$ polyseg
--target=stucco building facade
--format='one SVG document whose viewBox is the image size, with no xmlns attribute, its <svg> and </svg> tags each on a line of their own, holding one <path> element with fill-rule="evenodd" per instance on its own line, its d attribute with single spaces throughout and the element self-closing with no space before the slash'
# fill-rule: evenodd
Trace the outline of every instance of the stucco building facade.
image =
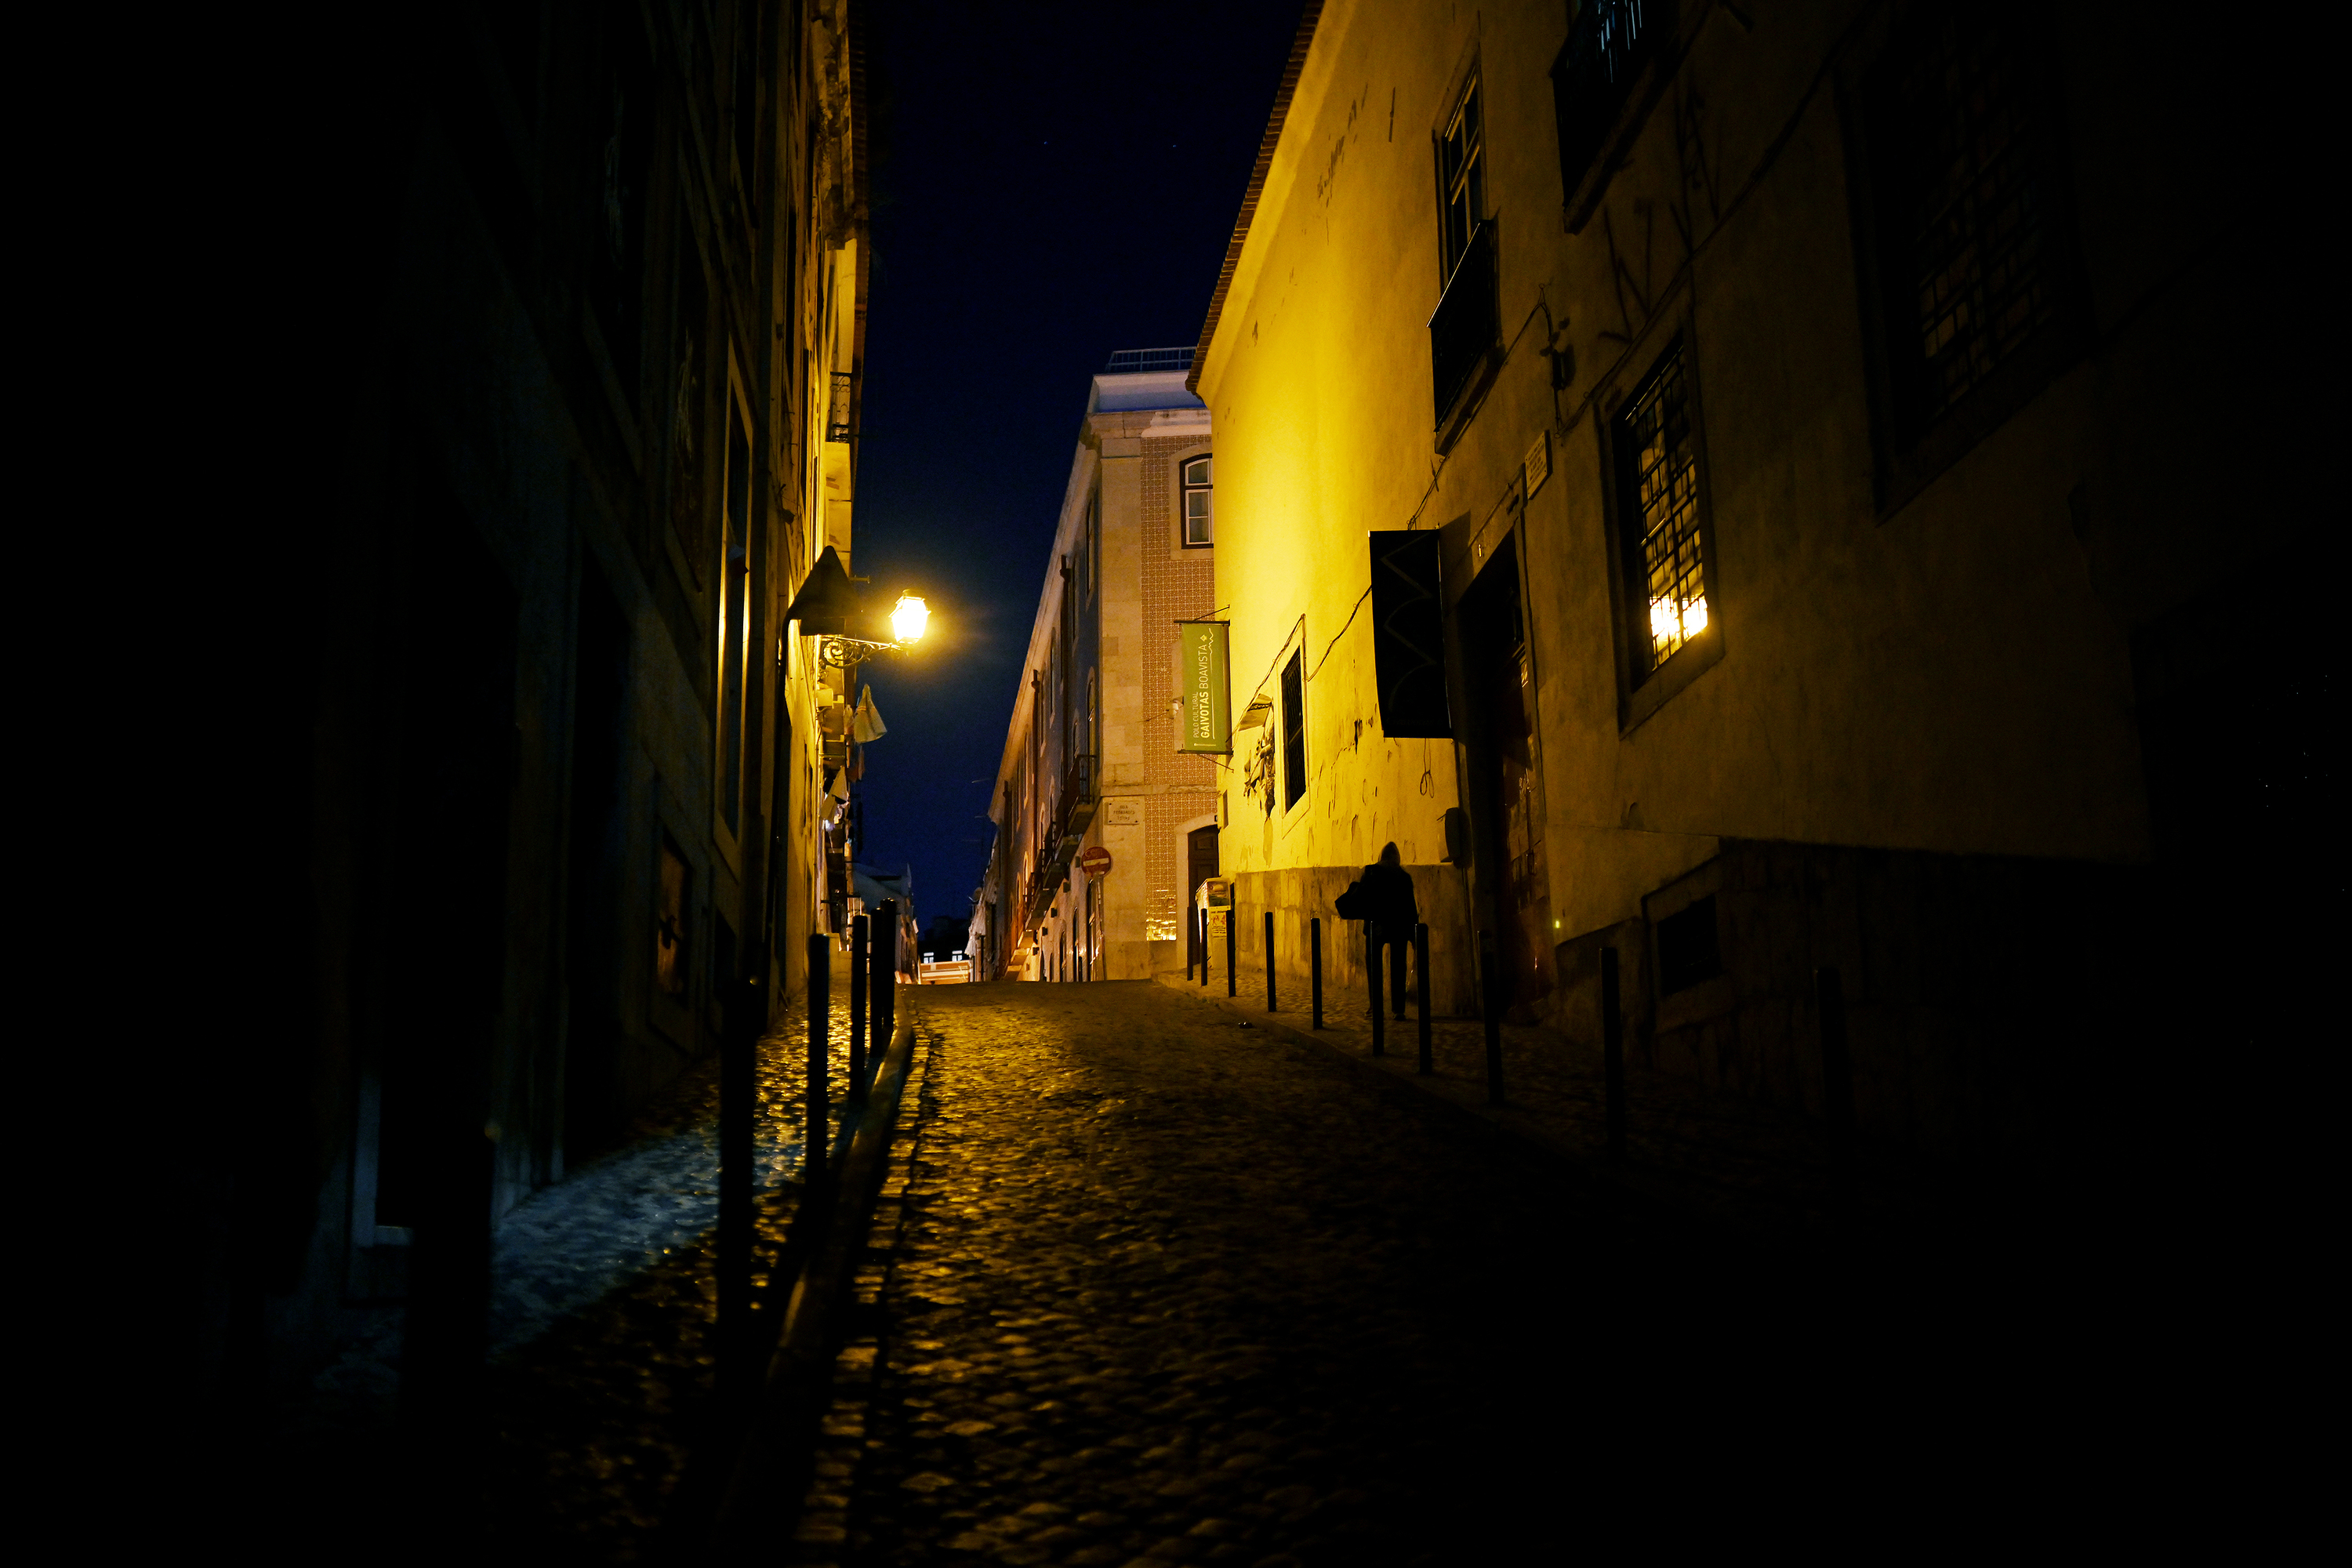
<svg viewBox="0 0 2352 1568">
<path fill-rule="evenodd" d="M 1217 774 L 1226 870 L 1238 878 L 1244 973 L 1257 965 L 1258 910 L 1277 913 L 1276 967 L 1303 970 L 1306 921 L 1391 840 L 1422 887 L 1443 1007 L 1475 1010 L 1469 956 L 1492 935 L 1512 1018 L 1549 1026 L 1565 1052 L 1598 1051 L 1601 952 L 1619 955 L 1636 1059 L 1794 1109 L 1822 1110 L 1817 972 L 1838 969 L 1852 1004 L 1856 1100 L 1865 1131 L 1890 1143 L 1948 1152 L 2027 1144 L 2091 1076 L 2080 1036 L 2146 975 L 2150 891 L 2210 849 L 2231 789 L 2181 736 L 2203 732 L 2189 693 L 2261 680 L 2234 643 L 2256 604 L 2231 518 L 2297 514 L 2292 465 L 2255 475 L 2224 456 L 2262 447 L 2257 417 L 2193 393 L 2240 379 L 2219 251 L 2173 205 L 2221 169 L 2235 122 L 2200 91 L 2191 39 L 2101 6 L 2063 6 L 2030 26 L 2013 12 L 1928 5 L 1391 4 L 1310 4 L 1202 339 L 1192 381 L 1218 428 L 1216 603 L 1232 623 L 1233 711 L 1265 710 Z M 2242 765 L 2284 779 L 2275 737 Z"/>
</svg>

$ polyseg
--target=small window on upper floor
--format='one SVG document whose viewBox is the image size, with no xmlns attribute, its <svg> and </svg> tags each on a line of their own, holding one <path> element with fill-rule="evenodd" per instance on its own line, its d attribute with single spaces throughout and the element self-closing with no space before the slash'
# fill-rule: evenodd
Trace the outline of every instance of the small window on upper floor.
<svg viewBox="0 0 2352 1568">
<path fill-rule="evenodd" d="M 1212 468 L 1212 458 L 1205 454 L 1183 463 L 1181 483 L 1182 545 L 1187 548 L 1210 546 L 1213 543 Z"/>
<path fill-rule="evenodd" d="M 1475 73 L 1464 88 L 1439 142 L 1442 263 L 1441 281 L 1449 279 L 1469 247 L 1474 232 L 1483 217 L 1484 195 L 1483 137 L 1479 81 Z"/>
<path fill-rule="evenodd" d="M 2044 96 L 2026 26 L 1975 8 L 1956 6 L 1927 11 L 1889 51 L 1872 81 L 1871 129 L 1894 392 L 1905 436 L 1915 436 L 1955 405 L 2057 317 L 2060 293 L 2053 193 L 2056 174 Z"/>
</svg>

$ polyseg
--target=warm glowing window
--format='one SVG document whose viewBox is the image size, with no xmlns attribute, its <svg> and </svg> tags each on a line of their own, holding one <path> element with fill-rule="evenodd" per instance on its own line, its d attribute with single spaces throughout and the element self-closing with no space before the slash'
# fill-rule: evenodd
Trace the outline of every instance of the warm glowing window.
<svg viewBox="0 0 2352 1568">
<path fill-rule="evenodd" d="M 2030 55 L 2011 27 L 1980 8 L 1955 8 L 1932 16 L 1892 57 L 1874 79 L 1871 120 L 1891 342 L 1903 411 L 1916 429 L 1938 417 L 2011 356 L 2057 313 L 2051 157 Z"/>
<path fill-rule="evenodd" d="M 1618 415 L 1616 436 L 1629 573 L 1636 612 L 1647 618 L 1643 674 L 1663 664 L 1706 626 L 1709 616 L 1697 482 L 1697 467 L 1682 342 L 1672 345 Z"/>
<path fill-rule="evenodd" d="M 1441 227 L 1443 274 L 1448 279 L 1466 251 L 1483 212 L 1483 135 L 1479 82 L 1475 75 L 1463 90 L 1440 142 Z"/>
<path fill-rule="evenodd" d="M 1213 542 L 1212 470 L 1212 458 L 1206 455 L 1188 460 L 1183 464 L 1181 484 L 1182 542 L 1185 547 L 1209 546 Z"/>
</svg>

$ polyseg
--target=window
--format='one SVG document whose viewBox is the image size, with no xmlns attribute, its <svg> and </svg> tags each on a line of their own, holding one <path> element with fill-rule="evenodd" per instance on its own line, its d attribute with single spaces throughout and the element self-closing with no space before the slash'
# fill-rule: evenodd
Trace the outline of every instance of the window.
<svg viewBox="0 0 2352 1568">
<path fill-rule="evenodd" d="M 1997 12 L 1957 6 L 1929 14 L 1916 30 L 1897 42 L 1870 84 L 1870 128 L 1890 370 L 1898 424 L 1906 439 L 1918 435 L 2020 352 L 2058 312 L 2053 166 L 2044 115 L 2025 50 Z"/>
<path fill-rule="evenodd" d="M 1187 548 L 1210 546 L 1213 543 L 1212 468 L 1212 458 L 1205 455 L 1185 461 L 1181 473 L 1182 544 Z"/>
<path fill-rule="evenodd" d="M 744 712 L 749 651 L 750 560 L 751 468 L 750 439 L 740 404 L 730 396 L 725 504 L 722 512 L 722 545 L 719 578 L 718 760 L 720 816 L 730 836 L 741 837 L 744 772 Z"/>
<path fill-rule="evenodd" d="M 1680 911 L 1658 921 L 1655 928 L 1660 994 L 1667 995 L 1688 988 L 1722 973 L 1716 895 L 1710 894 L 1697 900 Z"/>
<path fill-rule="evenodd" d="M 1487 373 L 1498 363 L 1499 321 L 1492 226 L 1484 218 L 1483 131 L 1480 82 L 1475 69 L 1456 100 L 1437 142 L 1441 294 L 1430 321 L 1434 424 L 1443 434 L 1454 419 L 1475 407 Z M 1461 426 L 1453 425 L 1451 434 L 1441 435 L 1441 449 L 1449 446 Z"/>
<path fill-rule="evenodd" d="M 1575 6 L 1570 35 L 1551 69 L 1562 171 L 1564 204 L 1581 208 L 1578 195 L 1624 108 L 1633 80 L 1654 50 L 1655 39 L 1673 31 L 1673 0 L 1581 0 Z"/>
<path fill-rule="evenodd" d="M 1303 649 L 1294 652 L 1281 677 L 1283 785 L 1286 810 L 1298 802 L 1307 789 L 1307 759 L 1303 706 Z"/>
<path fill-rule="evenodd" d="M 1100 567 L 1099 557 L 1101 535 L 1100 522 L 1101 504 L 1100 491 L 1097 487 L 1089 495 L 1086 518 L 1084 553 L 1081 569 L 1085 597 L 1087 603 L 1091 603 L 1097 589 Z"/>
<path fill-rule="evenodd" d="M 1616 416 L 1619 491 L 1632 612 L 1646 616 L 1646 637 L 1637 638 L 1636 684 L 1706 629 L 1709 616 L 1697 482 L 1697 466 L 1682 342 L 1677 339 Z"/>
<path fill-rule="evenodd" d="M 1483 216 L 1483 128 L 1481 120 L 1479 82 L 1475 73 L 1464 89 L 1441 139 L 1439 148 L 1441 216 L 1442 275 L 1448 279 L 1468 249 L 1473 233 Z"/>
</svg>

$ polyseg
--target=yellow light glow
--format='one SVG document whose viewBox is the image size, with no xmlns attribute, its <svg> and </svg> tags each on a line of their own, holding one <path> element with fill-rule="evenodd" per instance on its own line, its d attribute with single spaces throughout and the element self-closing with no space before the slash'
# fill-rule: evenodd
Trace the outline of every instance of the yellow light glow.
<svg viewBox="0 0 2352 1568">
<path fill-rule="evenodd" d="M 1679 606 L 1671 599 L 1663 597 L 1653 601 L 1651 609 L 1653 639 L 1660 658 L 1675 650 L 1704 629 L 1708 618 L 1706 601 L 1702 596 Z"/>
<path fill-rule="evenodd" d="M 900 644 L 913 644 L 921 638 L 926 628 L 929 613 L 924 599 L 910 594 L 902 594 L 890 616 L 894 638 Z"/>
</svg>

